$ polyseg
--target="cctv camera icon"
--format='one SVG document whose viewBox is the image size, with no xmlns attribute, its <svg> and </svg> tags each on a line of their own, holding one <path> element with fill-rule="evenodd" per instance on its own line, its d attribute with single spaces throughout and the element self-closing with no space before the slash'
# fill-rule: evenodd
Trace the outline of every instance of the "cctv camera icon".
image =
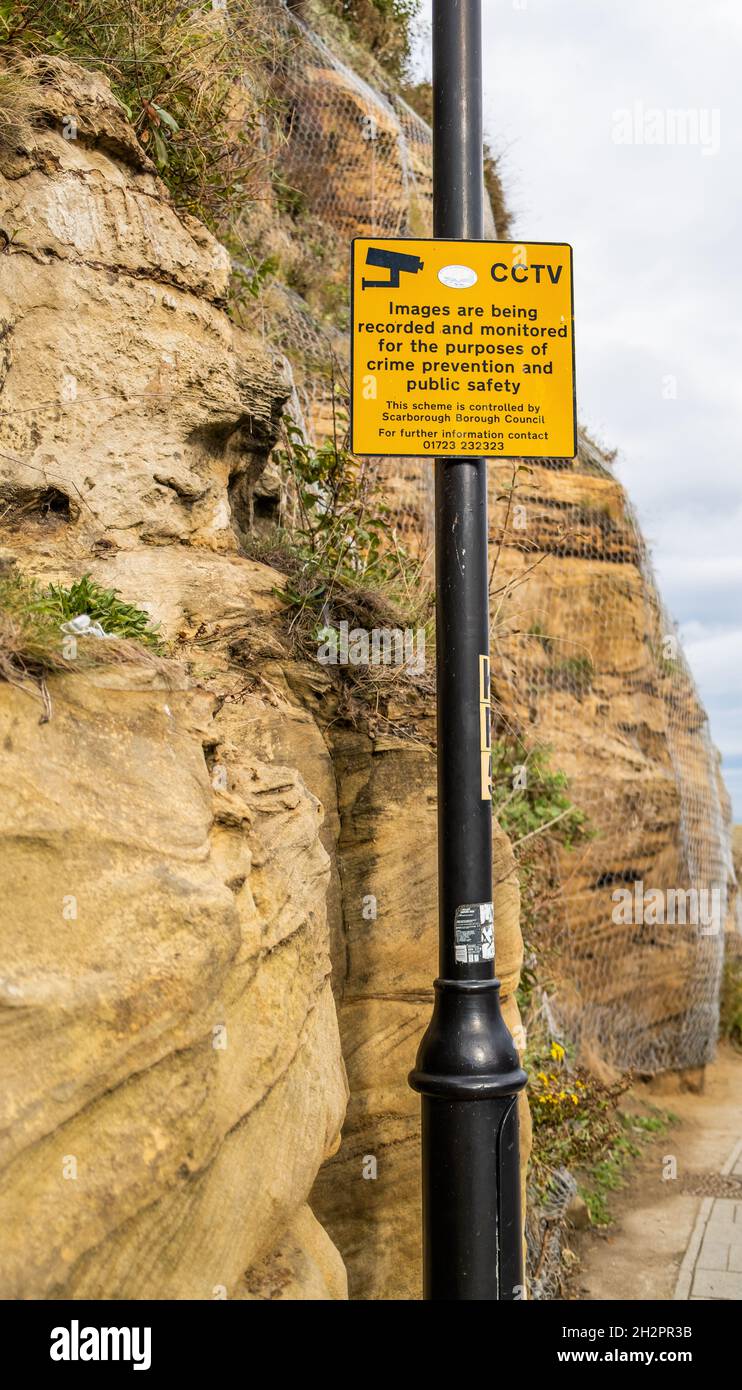
<svg viewBox="0 0 742 1390">
<path fill-rule="evenodd" d="M 367 250 L 366 265 L 385 269 L 389 271 L 389 278 L 385 280 L 373 280 L 362 278 L 362 285 L 363 289 L 374 287 L 393 288 L 399 288 L 400 282 L 400 274 L 403 272 L 415 274 L 424 268 L 424 263 L 419 257 L 399 252 L 372 247 Z"/>
</svg>

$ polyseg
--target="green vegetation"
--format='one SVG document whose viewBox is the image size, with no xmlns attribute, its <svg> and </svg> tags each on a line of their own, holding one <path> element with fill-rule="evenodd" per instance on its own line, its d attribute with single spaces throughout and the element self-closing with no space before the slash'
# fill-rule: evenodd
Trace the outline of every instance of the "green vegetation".
<svg viewBox="0 0 742 1390">
<path fill-rule="evenodd" d="M 359 461 L 335 440 L 327 439 L 318 448 L 309 444 L 298 427 L 288 421 L 284 430 L 284 446 L 276 451 L 276 457 L 295 483 L 298 506 L 297 524 L 293 530 L 297 555 L 316 575 L 349 584 L 393 586 L 408 557 L 398 544 L 390 549 L 382 543 L 390 534 L 390 509 L 384 501 L 380 481 L 366 460 Z"/>
<path fill-rule="evenodd" d="M 742 957 L 728 956 L 725 961 L 722 985 L 720 1015 L 720 1036 L 742 1051 Z"/>
<path fill-rule="evenodd" d="M 550 989 L 549 973 L 559 949 L 559 921 L 552 918 L 560 902 L 558 856 L 560 848 L 570 849 L 591 838 L 594 833 L 584 812 L 574 805 L 569 794 L 569 781 L 565 774 L 551 766 L 549 746 L 536 746 L 528 752 L 513 737 L 494 740 L 492 751 L 493 789 L 493 812 L 516 850 L 520 893 L 520 915 L 524 946 L 524 963 L 517 995 L 520 1012 L 525 1026 L 529 1029 L 535 1000 L 541 991 Z"/>
<path fill-rule="evenodd" d="M 291 612 L 291 633 L 300 649 L 316 648 L 318 630 L 326 627 L 330 604 L 335 616 L 366 626 L 423 626 L 432 622 L 432 594 L 421 573 L 421 566 L 410 556 L 395 534 L 391 509 L 384 500 L 382 481 L 368 460 L 358 460 L 334 438 L 317 447 L 310 445 L 296 426 L 289 422 L 285 426 L 282 446 L 275 453 L 296 500 L 295 514 L 290 523 L 259 539 L 249 554 L 272 563 L 288 576 L 281 594 Z"/>
<path fill-rule="evenodd" d="M 566 1168 L 575 1174 L 593 1225 L 610 1225 L 609 1195 L 624 1186 L 626 1166 L 641 1153 L 641 1145 L 653 1135 L 664 1132 L 675 1119 L 671 1114 L 657 1110 L 648 1115 L 634 1115 L 619 1110 L 620 1099 L 631 1083 L 631 1076 L 627 1074 L 608 1086 L 571 1061 L 568 1049 L 544 1036 L 542 1030 L 538 1042 L 529 1044 L 525 1062 L 530 1078 L 529 1094 L 534 1130 L 530 1181 L 537 1201 L 546 1196 L 559 1169 Z"/>
<path fill-rule="evenodd" d="M 27 139 L 38 112 L 39 102 L 37 94 L 20 64 L 17 68 L 11 67 L 0 71 L 0 149 L 15 146 Z M 2 22 L 2 3 L 0 3 L 0 25 Z"/>
<path fill-rule="evenodd" d="M 534 1176 L 539 1186 L 547 1187 L 551 1171 L 563 1166 L 571 1169 L 595 1164 L 607 1153 L 620 1131 L 616 1102 L 631 1083 L 627 1077 L 611 1086 L 605 1086 L 585 1070 L 572 1064 L 566 1048 L 541 1034 L 537 1040 L 530 1043 L 526 1055 L 526 1065 L 530 1078 L 529 1095 L 534 1127 Z"/>
<path fill-rule="evenodd" d="M 655 1115 L 645 1116 L 631 1115 L 617 1111 L 618 1129 L 600 1158 L 592 1164 L 584 1176 L 579 1189 L 585 1201 L 592 1225 L 601 1227 L 610 1226 L 612 1219 L 609 1204 L 610 1194 L 624 1188 L 626 1181 L 626 1170 L 632 1160 L 640 1156 L 642 1144 L 654 1135 L 664 1133 L 676 1119 L 671 1113 L 657 1111 Z"/>
<path fill-rule="evenodd" d="M 0 576 L 0 679 L 17 680 L 27 676 L 36 677 L 63 666 L 62 649 L 62 635 L 50 616 L 39 607 L 40 591 L 33 581 L 16 572 Z"/>
<path fill-rule="evenodd" d="M 560 902 L 558 853 L 590 838 L 593 833 L 586 816 L 571 800 L 567 775 L 551 767 L 549 747 L 535 747 L 525 756 L 514 739 L 500 739 L 493 744 L 493 805 L 496 816 L 516 848 L 521 896 L 521 924 L 525 941 L 524 962 L 517 998 L 529 1042 L 524 1063 L 529 1074 L 529 1097 L 534 1129 L 529 1183 L 536 1206 L 545 1202 L 561 1168 L 576 1173 L 593 1223 L 608 1223 L 607 1193 L 620 1183 L 621 1167 L 637 1153 L 641 1134 L 649 1131 L 655 1122 L 621 1116 L 618 1102 L 632 1081 L 628 1074 L 607 1085 L 573 1060 L 573 1047 L 558 1042 L 550 1035 L 541 1006 L 544 994 L 552 993 L 550 973 L 559 950 L 559 922 L 551 919 Z M 540 629 L 532 635 L 544 640 Z"/>
<path fill-rule="evenodd" d="M 151 156 L 179 207 L 197 216 L 216 232 L 237 224 L 243 212 L 264 190 L 266 159 L 263 125 L 272 105 L 270 90 L 255 94 L 243 83 L 246 70 L 259 71 L 268 83 L 274 62 L 275 24 L 265 0 L 231 0 L 228 11 L 215 10 L 210 0 L 193 0 L 188 4 L 173 4 L 171 0 L 74 0 L 0 0 L 0 49 L 16 59 L 22 55 L 61 57 L 104 72 L 124 107 L 144 150 Z"/>
<path fill-rule="evenodd" d="M 52 584 L 40 591 L 35 606 L 39 614 L 47 616 L 57 625 L 84 614 L 88 615 L 93 622 L 98 622 L 107 634 L 140 642 L 154 649 L 160 648 L 160 640 L 156 626 L 152 626 L 150 614 L 121 600 L 117 590 L 107 589 L 95 582 L 88 574 L 68 587 Z"/>
<path fill-rule="evenodd" d="M 411 55 L 415 21 L 421 8 L 421 0 L 328 0 L 328 8 L 344 19 L 348 24 L 352 38 L 368 49 L 373 55 L 395 78 L 404 76 Z"/>
<path fill-rule="evenodd" d="M 587 816 L 572 803 L 568 794 L 569 784 L 566 774 L 551 767 L 549 747 L 535 747 L 527 754 L 519 753 L 512 740 L 501 740 L 493 742 L 492 755 L 493 783 L 493 809 L 499 823 L 514 843 L 548 828 L 559 842 L 570 847 L 579 839 L 588 836 Z"/>
<path fill-rule="evenodd" d="M 594 676 L 594 669 L 592 661 L 588 655 L 580 655 L 564 658 L 554 663 L 547 668 L 547 677 L 555 688 L 568 690 L 580 696 L 588 692 L 592 687 Z"/>
<path fill-rule="evenodd" d="M 17 683 L 27 678 L 39 683 L 51 672 L 74 668 L 81 664 L 123 659 L 143 647 L 154 653 L 159 647 L 158 631 L 150 625 L 149 614 L 120 600 L 116 591 L 103 588 L 87 576 L 67 587 L 52 584 L 44 588 L 30 578 L 14 570 L 0 576 L 0 678 Z M 73 655 L 61 629 L 61 623 L 85 613 L 101 624 L 105 631 L 120 640 L 114 642 L 81 638 Z M 122 647 L 122 643 L 132 643 L 132 649 Z"/>
<path fill-rule="evenodd" d="M 550 652 L 554 646 L 554 640 L 545 630 L 540 623 L 536 621 L 529 627 L 527 635 L 537 638 L 541 644 L 545 652 Z"/>
</svg>

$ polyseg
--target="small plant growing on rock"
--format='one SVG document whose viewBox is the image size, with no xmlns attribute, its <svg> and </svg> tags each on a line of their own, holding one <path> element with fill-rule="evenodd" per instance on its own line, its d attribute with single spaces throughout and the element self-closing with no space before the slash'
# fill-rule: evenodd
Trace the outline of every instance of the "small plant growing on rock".
<svg viewBox="0 0 742 1390">
<path fill-rule="evenodd" d="M 68 587 L 52 584 L 40 592 L 35 604 L 38 613 L 49 617 L 58 625 L 85 614 L 100 625 L 108 635 L 136 641 L 157 650 L 161 644 L 156 626 L 152 626 L 150 615 L 145 611 L 123 601 L 117 590 L 105 589 L 87 574 Z"/>
<path fill-rule="evenodd" d="M 547 1192 L 553 1174 L 561 1169 L 583 1173 L 589 1189 L 606 1190 L 606 1183 L 601 1181 L 601 1163 L 616 1163 L 619 1153 L 628 1158 L 618 1101 L 632 1083 L 628 1073 L 611 1084 L 605 1084 L 570 1058 L 572 1049 L 545 1035 L 543 1029 L 537 1032 L 526 1053 L 526 1066 L 529 1073 L 529 1098 L 534 1128 L 531 1180 L 537 1195 Z"/>
<path fill-rule="evenodd" d="M 156 660 L 160 645 L 158 634 L 145 612 L 121 601 L 116 591 L 105 589 L 87 576 L 68 587 L 52 584 L 44 588 L 29 577 L 13 569 L 0 573 L 0 679 L 42 695 L 48 718 L 51 708 L 46 682 L 47 677 L 57 672 L 76 670 L 89 666 L 142 658 L 143 651 L 147 651 L 149 660 Z M 82 636 L 81 641 L 71 643 L 61 624 L 85 614 L 108 634 L 108 641 Z"/>
<path fill-rule="evenodd" d="M 592 687 L 594 676 L 594 668 L 591 658 L 586 655 L 579 655 L 564 658 L 547 668 L 547 677 L 554 688 L 566 690 L 580 698 L 588 692 Z"/>
<path fill-rule="evenodd" d="M 283 447 L 277 451 L 278 460 L 290 480 L 296 501 L 296 515 L 292 528 L 284 528 L 285 566 L 289 575 L 283 595 L 295 611 L 292 626 L 305 626 L 308 617 L 314 638 L 317 618 L 325 619 L 328 607 L 332 602 L 346 610 L 342 616 L 351 617 L 355 606 L 362 621 L 370 616 L 410 623 L 428 619 L 433 605 L 428 586 L 422 583 L 421 568 L 409 555 L 396 536 L 391 509 L 383 499 L 380 481 L 366 460 L 359 461 L 334 438 L 316 447 L 307 442 L 301 430 L 289 422 L 285 428 Z"/>
<path fill-rule="evenodd" d="M 286 425 L 284 447 L 277 452 L 278 459 L 294 480 L 297 500 L 297 533 L 306 563 L 317 571 L 346 583 L 366 585 L 374 583 L 387 584 L 399 577 L 400 563 L 404 563 L 406 556 L 402 548 L 384 545 L 391 537 L 390 509 L 383 501 L 378 481 L 365 461 L 359 461 L 332 438 L 317 447 L 310 445 L 298 427 L 289 421 Z"/>
<path fill-rule="evenodd" d="M 252 557 L 268 562 L 287 576 L 279 592 L 286 605 L 288 637 L 295 656 L 318 661 L 337 686 L 340 712 L 354 724 L 361 716 L 384 728 L 417 738 L 416 716 L 411 709 L 420 695 L 431 694 L 433 662 L 426 655 L 434 646 L 432 589 L 424 573 L 424 562 L 412 559 L 396 535 L 393 511 L 384 500 L 378 475 L 367 461 L 356 459 L 335 436 L 316 446 L 307 441 L 302 431 L 289 421 L 277 457 L 285 480 L 289 514 L 272 534 L 258 536 L 246 549 Z M 342 645 L 347 639 L 351 644 L 349 658 Z"/>
<path fill-rule="evenodd" d="M 569 795 L 569 781 L 565 774 L 550 765 L 550 748 L 536 746 L 526 754 L 520 754 L 512 740 L 501 739 L 493 742 L 492 753 L 493 808 L 499 823 L 515 846 L 527 838 L 548 832 L 563 845 L 570 847 L 579 839 L 587 838 L 590 833 L 586 814 L 574 805 Z M 517 773 L 517 769 L 522 769 L 522 782 Z"/>
</svg>

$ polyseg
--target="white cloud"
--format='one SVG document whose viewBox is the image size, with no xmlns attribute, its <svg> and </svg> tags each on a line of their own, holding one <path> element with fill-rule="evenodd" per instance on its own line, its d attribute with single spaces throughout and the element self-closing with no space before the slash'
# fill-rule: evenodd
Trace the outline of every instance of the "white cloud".
<svg viewBox="0 0 742 1390">
<path fill-rule="evenodd" d="M 704 630 L 701 624 L 694 624 L 689 630 L 681 627 L 681 643 L 697 682 L 702 698 L 721 697 L 722 702 L 727 696 L 731 685 L 738 691 L 742 691 L 742 627 L 731 628 L 714 631 Z M 716 736 L 720 739 L 720 729 L 715 729 Z M 739 735 L 742 742 L 742 727 Z"/>
</svg>

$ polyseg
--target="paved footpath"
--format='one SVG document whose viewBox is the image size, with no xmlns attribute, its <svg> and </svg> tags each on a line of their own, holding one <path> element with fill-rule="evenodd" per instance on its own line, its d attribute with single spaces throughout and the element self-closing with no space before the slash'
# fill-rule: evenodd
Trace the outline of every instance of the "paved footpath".
<svg viewBox="0 0 742 1390">
<path fill-rule="evenodd" d="M 714 1062 L 706 1069 L 703 1091 L 688 1090 L 685 1078 L 667 1073 L 648 1085 L 638 1083 L 625 1097 L 624 1107 L 642 1114 L 671 1111 L 676 1121 L 669 1129 L 649 1140 L 627 1174 L 627 1185 L 610 1199 L 614 1223 L 607 1231 L 575 1232 L 571 1244 L 580 1257 L 575 1296 L 588 1300 L 650 1300 L 685 1299 L 742 1300 L 742 1211 L 742 1056 L 723 1043 Z M 668 1177 L 668 1160 L 675 1159 L 675 1182 Z"/>
<path fill-rule="evenodd" d="M 705 1198 L 702 1202 L 680 1269 L 674 1299 L 698 1301 L 742 1300 L 742 1201 L 723 1198 Z M 742 1177 L 742 1139 L 735 1147 L 721 1171 L 723 1176 Z"/>
</svg>

